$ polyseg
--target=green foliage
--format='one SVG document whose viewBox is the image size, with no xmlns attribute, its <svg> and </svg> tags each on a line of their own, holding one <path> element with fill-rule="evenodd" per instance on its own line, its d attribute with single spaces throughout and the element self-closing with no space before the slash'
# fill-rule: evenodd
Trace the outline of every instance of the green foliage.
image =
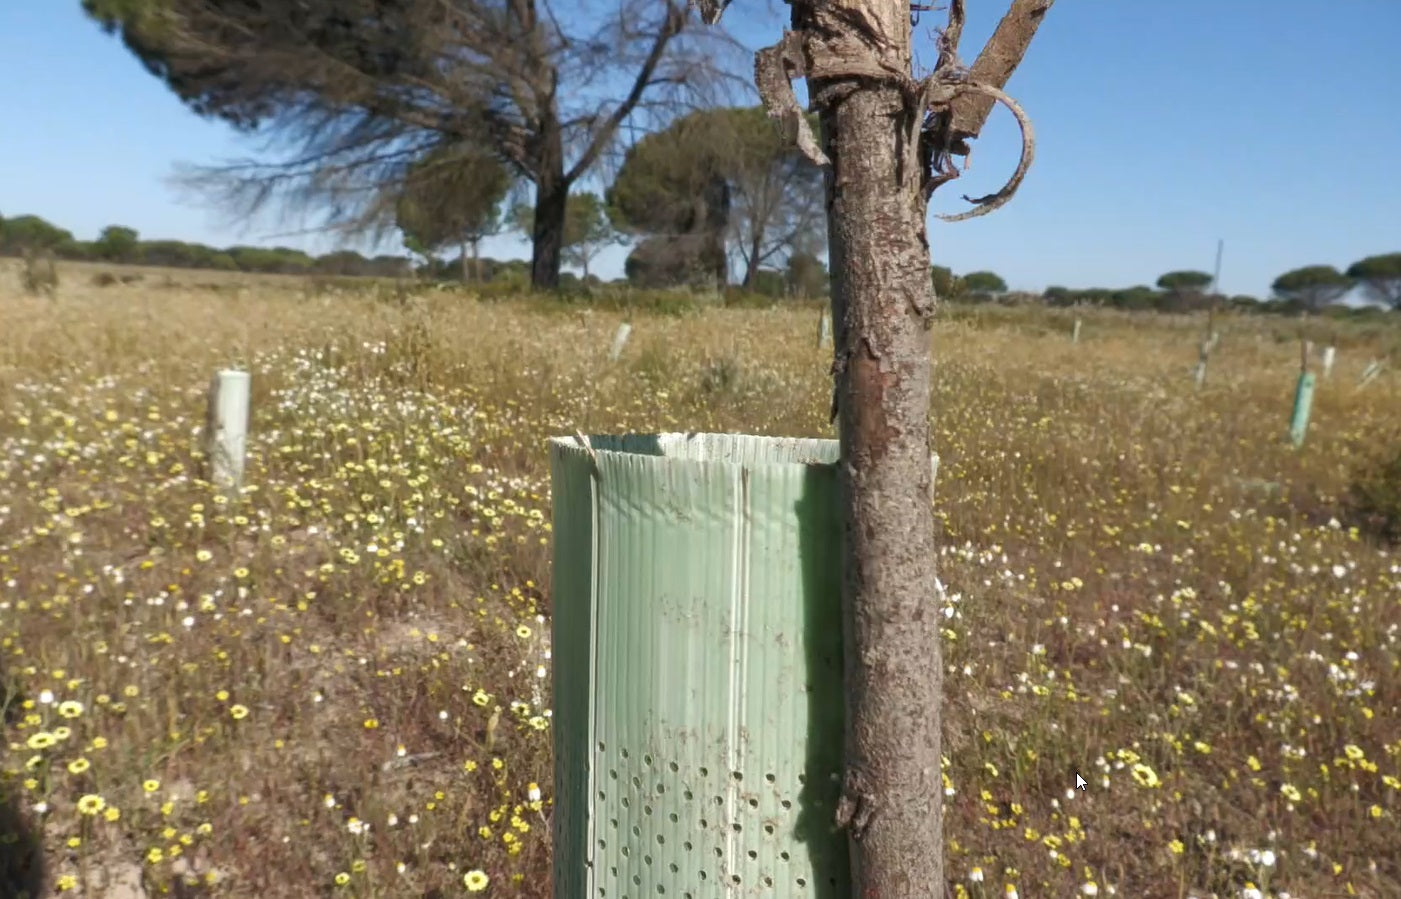
<svg viewBox="0 0 1401 899">
<path fill-rule="evenodd" d="M 1387 450 L 1361 467 L 1354 475 L 1349 492 L 1350 508 L 1362 527 L 1386 540 L 1401 541 L 1401 453 L 1391 441 Z"/>
<path fill-rule="evenodd" d="M 708 109 L 680 118 L 665 130 L 647 135 L 630 148 L 606 198 L 614 226 L 627 233 L 652 237 L 707 232 L 715 242 L 726 243 L 732 236 L 745 267 L 744 279 L 747 283 L 760 268 L 795 252 L 816 253 L 825 241 L 825 211 L 822 173 L 784 139 L 760 107 Z"/>
<path fill-rule="evenodd" d="M 931 269 L 932 284 L 936 297 L 940 300 L 956 300 L 962 297 L 965 287 L 962 279 L 955 276 L 949 266 L 933 265 Z"/>
<path fill-rule="evenodd" d="M 398 191 L 395 207 L 395 223 L 403 233 L 405 247 L 424 257 L 433 257 L 447 246 L 477 246 L 481 240 L 497 231 L 500 225 L 502 203 L 511 186 L 511 176 L 503 164 L 485 148 L 461 143 L 447 143 L 429 153 L 411 167 Z"/>
<path fill-rule="evenodd" d="M 639 242 L 625 260 L 624 270 L 630 285 L 648 288 L 663 288 L 681 286 L 714 287 L 718 280 L 717 273 L 723 270 L 726 263 L 723 245 L 715 242 L 713 234 L 684 234 L 682 235 L 649 237 Z"/>
<path fill-rule="evenodd" d="M 303 251 L 291 248 L 279 247 L 270 248 L 246 246 L 228 247 L 227 254 L 233 258 L 239 269 L 246 271 L 253 271 L 286 274 L 301 274 L 309 272 L 314 268 L 315 259 Z"/>
<path fill-rule="evenodd" d="M 46 249 L 40 250 L 25 248 L 22 253 L 23 259 L 23 267 L 21 273 L 21 286 L 27 294 L 54 296 L 58 286 L 59 280 L 52 252 Z"/>
<path fill-rule="evenodd" d="M 139 246 L 138 231 L 124 226 L 110 225 L 103 229 L 97 241 L 92 244 L 92 255 L 96 258 L 113 262 L 134 262 Z"/>
<path fill-rule="evenodd" d="M 35 251 L 44 250 L 55 252 L 61 248 L 74 242 L 74 238 L 71 232 L 53 225 L 41 217 L 33 215 L 22 215 L 0 220 L 0 253 L 15 255 L 27 250 Z"/>
<path fill-rule="evenodd" d="M 1165 291 L 1156 304 L 1159 310 L 1173 312 L 1190 312 L 1210 306 L 1211 300 L 1202 293 L 1214 280 L 1210 273 L 1192 270 L 1179 270 L 1165 273 L 1157 281 L 1157 286 Z"/>
<path fill-rule="evenodd" d="M 1271 287 L 1275 294 L 1286 301 L 1296 301 L 1309 311 L 1316 312 L 1326 305 L 1338 300 L 1354 286 L 1351 278 L 1329 265 L 1310 265 L 1289 271 L 1276 278 Z"/>
<path fill-rule="evenodd" d="M 1152 310 L 1159 307 L 1162 297 L 1157 291 L 1146 285 L 1137 285 L 1126 289 L 1113 291 L 1109 299 L 1108 305 L 1125 310 L 1139 310 L 1143 311 Z"/>
<path fill-rule="evenodd" d="M 962 276 L 963 287 L 968 292 L 989 294 L 1004 293 L 1009 289 L 1006 283 L 997 273 L 989 271 L 975 271 Z"/>
<path fill-rule="evenodd" d="M 1168 291 L 1187 292 L 1198 292 L 1210 285 L 1213 280 L 1213 276 L 1205 272 L 1190 270 L 1182 270 L 1168 272 L 1160 276 L 1156 283 L 1157 287 Z"/>
<path fill-rule="evenodd" d="M 754 273 L 748 288 L 751 292 L 770 298 L 782 298 L 786 292 L 786 285 L 783 273 L 769 269 L 760 269 Z"/>
<path fill-rule="evenodd" d="M 803 252 L 794 252 L 789 255 L 785 272 L 785 280 L 787 291 L 794 296 L 806 298 L 814 298 L 828 296 L 830 289 L 830 276 L 824 263 L 814 254 Z"/>
<path fill-rule="evenodd" d="M 1361 284 L 1366 295 L 1370 298 L 1401 311 L 1401 252 L 1366 257 L 1352 264 L 1345 273 L 1347 277 Z"/>
</svg>

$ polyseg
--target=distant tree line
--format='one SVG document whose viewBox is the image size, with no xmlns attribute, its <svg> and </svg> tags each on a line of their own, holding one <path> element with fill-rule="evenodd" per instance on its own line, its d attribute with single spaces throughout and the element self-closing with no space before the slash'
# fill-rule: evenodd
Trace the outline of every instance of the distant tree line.
<svg viewBox="0 0 1401 899">
<path fill-rule="evenodd" d="M 589 192 L 569 196 L 561 254 L 583 274 L 562 273 L 561 287 L 603 284 L 589 267 L 601 249 L 632 237 L 637 241 L 625 264 L 625 276 L 611 282 L 646 288 L 714 284 L 732 256 L 741 263 L 743 289 L 767 297 L 823 297 L 828 291 L 828 271 L 816 252 L 825 241 L 822 215 L 806 208 L 806 192 L 789 190 L 797 176 L 787 168 L 794 163 L 778 147 L 745 151 L 742 141 L 702 168 L 709 185 L 697 183 L 696 166 L 678 162 L 701 139 L 687 130 L 698 125 L 722 145 L 754 124 L 752 110 L 711 110 L 697 120 L 685 119 L 674 129 L 648 136 L 630 152 L 605 198 Z M 47 251 L 59 259 L 274 274 L 427 278 L 527 287 L 532 279 L 529 262 L 478 256 L 479 241 L 507 229 L 531 234 L 534 208 L 520 203 L 506 210 L 507 177 L 479 159 L 475 167 L 448 166 L 443 180 L 412 181 L 398 199 L 396 219 L 407 247 L 421 258 L 417 264 L 400 255 L 366 256 L 347 249 L 316 256 L 294 248 L 239 246 L 222 248 L 175 240 L 141 240 L 135 229 L 118 225 L 105 227 L 96 240 L 86 241 L 36 215 L 0 216 L 0 257 Z M 1270 298 L 1211 293 L 1212 275 L 1191 269 L 1166 272 L 1151 285 L 1115 289 L 1050 286 L 1039 294 L 1014 293 L 996 272 L 976 271 L 957 276 L 945 265 L 930 268 L 936 295 L 952 302 L 1043 302 L 1052 306 L 1092 305 L 1129 311 L 1194 312 L 1212 308 L 1278 314 L 1320 313 L 1355 288 L 1386 308 L 1401 310 L 1401 252 L 1364 257 L 1342 271 L 1327 265 L 1300 266 L 1275 278 Z M 759 145 L 765 132 L 755 127 L 749 139 Z M 439 255 L 456 248 L 457 257 Z"/>
<path fill-rule="evenodd" d="M 56 258 L 68 260 L 259 273 L 353 276 L 399 277 L 412 272 L 408 260 L 400 256 L 367 257 L 354 251 L 343 250 L 315 256 L 294 248 L 241 246 L 221 248 L 177 240 L 141 240 L 136 230 L 120 225 L 107 226 L 94 241 L 76 240 L 72 233 L 36 215 L 0 217 L 0 256 L 18 256 L 26 252 L 50 253 Z"/>
<path fill-rule="evenodd" d="M 945 266 L 933 266 L 931 275 L 937 296 L 954 302 L 1011 302 L 1040 301 L 1052 306 L 1090 305 L 1133 311 L 1153 311 L 1177 313 L 1215 309 L 1282 314 L 1321 313 L 1356 288 L 1370 300 L 1392 310 L 1401 311 L 1401 252 L 1364 257 L 1342 271 L 1330 265 L 1312 265 L 1293 269 L 1278 276 L 1271 285 L 1272 295 L 1265 298 L 1242 295 L 1229 296 L 1209 291 L 1214 278 L 1208 273 L 1190 270 L 1169 271 L 1158 278 L 1154 286 L 1140 285 L 1119 289 L 1049 286 L 1040 294 L 1012 293 L 998 274 L 981 270 L 958 276 Z"/>
</svg>

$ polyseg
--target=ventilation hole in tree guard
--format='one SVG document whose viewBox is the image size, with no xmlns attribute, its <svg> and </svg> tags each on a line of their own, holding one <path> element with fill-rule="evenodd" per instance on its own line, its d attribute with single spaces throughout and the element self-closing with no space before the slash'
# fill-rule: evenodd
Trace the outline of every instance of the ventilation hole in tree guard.
<svg viewBox="0 0 1401 899">
<path fill-rule="evenodd" d="M 637 776 L 631 777 L 631 780 L 634 788 L 641 788 L 641 779 Z"/>
<path fill-rule="evenodd" d="M 656 839 L 659 845 L 665 845 L 665 836 L 662 834 L 657 834 Z"/>
<path fill-rule="evenodd" d="M 653 762 L 653 758 L 649 754 L 645 754 L 643 757 L 644 766 L 648 767 L 652 766 Z"/>
<path fill-rule="evenodd" d="M 703 766 L 699 768 L 699 773 L 701 777 L 708 777 L 708 769 Z"/>
<path fill-rule="evenodd" d="M 772 773 L 769 773 L 764 776 L 766 781 L 771 784 L 776 783 L 776 775 Z"/>
<path fill-rule="evenodd" d="M 640 826 L 634 825 L 631 829 L 634 836 L 640 836 Z"/>
<path fill-rule="evenodd" d="M 679 764 L 673 761 L 669 763 L 668 768 L 674 773 L 679 772 Z"/>
<path fill-rule="evenodd" d="M 766 823 L 763 828 L 765 833 L 768 835 L 773 835 L 775 832 L 775 828 L 773 824 Z"/>
<path fill-rule="evenodd" d="M 653 811 L 652 807 L 648 804 L 644 804 L 643 809 L 644 816 L 651 816 Z"/>
<path fill-rule="evenodd" d="M 683 848 L 688 852 L 693 850 L 693 844 L 689 841 L 683 841 Z"/>
<path fill-rule="evenodd" d="M 620 754 L 623 759 L 629 759 L 629 751 L 626 749 L 621 749 Z"/>
</svg>

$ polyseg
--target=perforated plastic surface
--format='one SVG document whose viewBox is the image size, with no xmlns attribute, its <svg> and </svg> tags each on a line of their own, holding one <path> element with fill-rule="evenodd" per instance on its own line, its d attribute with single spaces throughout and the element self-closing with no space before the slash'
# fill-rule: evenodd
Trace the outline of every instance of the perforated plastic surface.
<svg viewBox="0 0 1401 899">
<path fill-rule="evenodd" d="M 600 899 L 846 896 L 849 882 L 846 839 L 832 827 L 842 743 L 840 568 L 835 442 L 715 434 L 591 437 L 592 454 L 572 438 L 551 440 L 554 510 L 555 898 Z"/>
</svg>

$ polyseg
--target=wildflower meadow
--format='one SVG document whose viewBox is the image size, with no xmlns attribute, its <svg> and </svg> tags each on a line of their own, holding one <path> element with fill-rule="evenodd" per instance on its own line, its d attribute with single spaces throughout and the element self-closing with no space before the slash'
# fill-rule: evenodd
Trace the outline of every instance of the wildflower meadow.
<svg viewBox="0 0 1401 899">
<path fill-rule="evenodd" d="M 74 274 L 54 298 L 22 296 L 16 269 L 0 270 L 0 876 L 4 896 L 456 897 L 550 895 L 551 817 L 551 505 L 546 438 L 575 433 L 710 431 L 829 437 L 830 349 L 817 347 L 817 304 L 632 311 L 525 297 L 482 298 L 464 290 L 328 291 L 291 276 L 203 284 L 198 271 L 97 288 Z M 1191 378 L 1204 317 L 947 305 L 934 326 L 936 493 L 945 664 L 945 792 L 950 894 L 959 897 L 1398 897 L 1401 882 L 1401 556 L 1350 511 L 1350 483 L 1394 443 L 1401 421 L 1401 378 L 1387 372 L 1358 387 L 1364 366 L 1401 344 L 1401 330 L 1384 317 L 1366 322 L 1223 317 L 1205 385 Z M 201 438 L 211 373 L 226 366 L 250 371 L 253 394 L 245 485 L 224 492 L 206 480 Z M 1301 333 L 1338 348 L 1335 369 L 1318 382 L 1308 438 L 1298 450 L 1286 440 Z M 608 350 L 624 319 L 633 329 L 616 362 Z"/>
</svg>

